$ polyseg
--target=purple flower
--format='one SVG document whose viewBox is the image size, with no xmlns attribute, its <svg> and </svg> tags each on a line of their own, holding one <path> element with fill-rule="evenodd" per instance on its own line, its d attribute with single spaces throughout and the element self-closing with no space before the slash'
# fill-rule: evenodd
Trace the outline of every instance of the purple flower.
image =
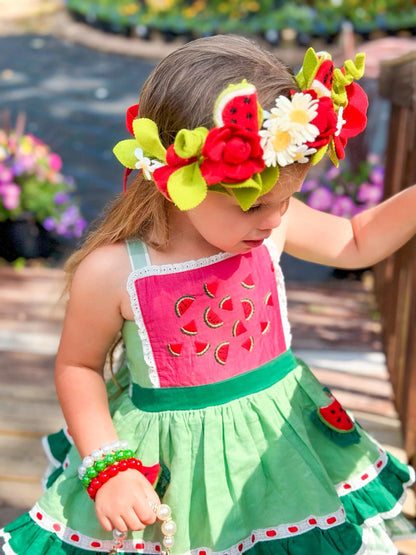
<svg viewBox="0 0 416 555">
<path fill-rule="evenodd" d="M 307 193 L 318 188 L 319 186 L 319 181 L 316 179 L 310 179 L 303 182 L 301 190 L 301 193 Z"/>
<path fill-rule="evenodd" d="M 69 194 L 64 192 L 59 192 L 54 195 L 54 202 L 56 205 L 60 205 L 65 204 L 70 200 Z"/>
<path fill-rule="evenodd" d="M 359 186 L 357 196 L 358 202 L 375 204 L 379 203 L 382 198 L 383 194 L 383 184 L 372 184 L 368 182 L 364 182 Z"/>
<path fill-rule="evenodd" d="M 8 167 L 2 164 L 0 164 L 0 183 L 11 183 L 13 180 L 14 176 L 12 170 Z"/>
<path fill-rule="evenodd" d="M 79 218 L 74 224 L 74 230 L 73 228 L 74 236 L 77 237 L 81 237 L 83 232 L 87 226 L 87 222 L 83 218 Z"/>
<path fill-rule="evenodd" d="M 309 206 L 315 209 L 322 211 L 326 211 L 331 207 L 333 196 L 330 190 L 323 186 L 317 188 L 310 194 L 307 202 Z"/>
<path fill-rule="evenodd" d="M 367 162 L 372 165 L 380 164 L 381 160 L 381 157 L 377 154 L 373 153 L 369 153 L 367 157 Z"/>
<path fill-rule="evenodd" d="M 355 213 L 355 206 L 354 202 L 351 198 L 347 196 L 342 195 L 337 197 L 336 197 L 333 203 L 331 208 L 331 212 L 333 215 L 345 217 L 352 217 Z"/>
<path fill-rule="evenodd" d="M 375 166 L 372 170 L 370 174 L 370 179 L 372 183 L 383 186 L 384 182 L 385 171 L 383 166 Z"/>
<path fill-rule="evenodd" d="M 341 170 L 340 167 L 332 166 L 326 171 L 325 176 L 328 180 L 332 180 L 339 176 L 341 174 Z"/>
<path fill-rule="evenodd" d="M 54 230 L 56 225 L 56 221 L 52 216 L 48 217 L 42 222 L 42 226 L 43 226 L 45 230 L 50 231 Z"/>
</svg>

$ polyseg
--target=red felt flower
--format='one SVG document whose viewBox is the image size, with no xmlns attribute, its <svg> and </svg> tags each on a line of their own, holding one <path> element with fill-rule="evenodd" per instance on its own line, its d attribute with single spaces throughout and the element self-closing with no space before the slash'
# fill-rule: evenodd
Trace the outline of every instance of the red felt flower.
<svg viewBox="0 0 416 555">
<path fill-rule="evenodd" d="M 317 111 L 317 115 L 310 123 L 316 126 L 319 130 L 319 134 L 313 141 L 306 143 L 308 147 L 319 149 L 329 143 L 331 139 L 334 135 L 337 129 L 337 115 L 334 110 L 332 99 L 327 96 L 323 96 L 318 99 Z M 311 95 L 313 99 L 319 98 L 316 91 L 312 89 L 303 91 L 303 93 Z"/>
<path fill-rule="evenodd" d="M 208 185 L 216 184 L 220 182 L 231 183 L 236 183 L 244 181 L 250 178 L 256 173 L 261 172 L 265 167 L 262 150 L 258 133 L 250 132 L 237 125 L 230 124 L 225 126 L 211 129 L 208 134 L 202 152 L 204 159 L 201 165 L 201 173 Z"/>
<path fill-rule="evenodd" d="M 167 187 L 168 180 L 171 174 L 180 168 L 196 161 L 197 159 L 196 157 L 188 158 L 182 158 L 176 154 L 173 144 L 168 147 L 166 154 L 166 159 L 167 165 L 161 167 L 156 169 L 153 173 L 153 178 L 157 186 L 162 193 L 169 198 Z"/>
<path fill-rule="evenodd" d="M 334 141 L 335 151 L 338 159 L 343 159 L 345 155 L 344 149 L 348 139 L 357 135 L 365 129 L 367 121 L 366 115 L 368 106 L 368 99 L 366 94 L 362 88 L 357 84 L 353 82 L 345 88 L 347 95 L 348 103 L 343 112 L 343 118 L 345 121 L 338 136 L 334 136 Z"/>
</svg>

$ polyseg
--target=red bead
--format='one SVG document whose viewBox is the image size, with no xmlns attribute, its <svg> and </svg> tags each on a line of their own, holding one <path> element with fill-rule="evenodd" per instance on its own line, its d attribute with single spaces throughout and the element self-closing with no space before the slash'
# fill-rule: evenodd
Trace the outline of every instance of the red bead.
<svg viewBox="0 0 416 555">
<path fill-rule="evenodd" d="M 141 473 L 143 466 L 142 462 L 138 459 L 136 459 L 136 462 L 137 470 L 139 470 Z"/>
<path fill-rule="evenodd" d="M 132 468 L 136 469 L 137 467 L 137 459 L 133 458 L 131 458 L 126 461 L 128 465 L 129 468 Z"/>
<path fill-rule="evenodd" d="M 102 484 L 106 483 L 110 478 L 110 476 L 108 472 L 106 471 L 102 471 L 98 476 L 98 478 Z"/>
<path fill-rule="evenodd" d="M 107 471 L 111 478 L 117 475 L 119 470 L 117 466 L 115 465 L 110 465 L 112 466 L 108 467 Z"/>
<path fill-rule="evenodd" d="M 94 478 L 91 482 L 89 487 L 91 487 L 96 490 L 97 490 L 102 486 L 102 482 L 97 478 Z"/>
<path fill-rule="evenodd" d="M 96 490 L 91 486 L 90 485 L 87 489 L 87 491 L 89 495 L 92 499 L 94 499 L 96 494 Z"/>
<path fill-rule="evenodd" d="M 129 468 L 128 464 L 126 460 L 121 460 L 118 465 L 119 471 L 125 471 Z"/>
</svg>

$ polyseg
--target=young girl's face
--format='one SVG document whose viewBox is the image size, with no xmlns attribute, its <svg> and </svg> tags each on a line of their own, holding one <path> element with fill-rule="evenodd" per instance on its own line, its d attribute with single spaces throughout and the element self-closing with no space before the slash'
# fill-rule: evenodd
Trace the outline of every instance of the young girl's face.
<svg viewBox="0 0 416 555">
<path fill-rule="evenodd" d="M 198 236 L 221 251 L 237 254 L 241 254 L 249 251 L 253 248 L 260 246 L 263 241 L 271 235 L 272 231 L 280 225 L 281 220 L 288 208 L 291 196 L 300 189 L 307 171 L 307 167 L 304 171 L 282 171 L 279 180 L 271 191 L 259 198 L 248 211 L 243 211 L 234 197 L 215 192 L 209 192 L 205 200 L 196 208 L 187 212 L 188 219 Z"/>
</svg>

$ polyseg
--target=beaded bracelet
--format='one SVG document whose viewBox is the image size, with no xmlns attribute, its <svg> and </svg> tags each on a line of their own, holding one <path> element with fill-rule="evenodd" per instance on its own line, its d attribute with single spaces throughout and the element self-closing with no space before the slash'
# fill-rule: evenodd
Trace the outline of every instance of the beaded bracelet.
<svg viewBox="0 0 416 555">
<path fill-rule="evenodd" d="M 91 499 L 95 499 L 96 494 L 103 484 L 116 475 L 121 471 L 125 471 L 130 468 L 138 471 L 142 471 L 142 464 L 140 460 L 134 457 L 133 451 L 128 448 L 127 442 L 116 441 L 110 445 L 105 445 L 100 449 L 92 452 L 91 455 L 84 458 L 78 470 L 78 474 Z"/>
</svg>

